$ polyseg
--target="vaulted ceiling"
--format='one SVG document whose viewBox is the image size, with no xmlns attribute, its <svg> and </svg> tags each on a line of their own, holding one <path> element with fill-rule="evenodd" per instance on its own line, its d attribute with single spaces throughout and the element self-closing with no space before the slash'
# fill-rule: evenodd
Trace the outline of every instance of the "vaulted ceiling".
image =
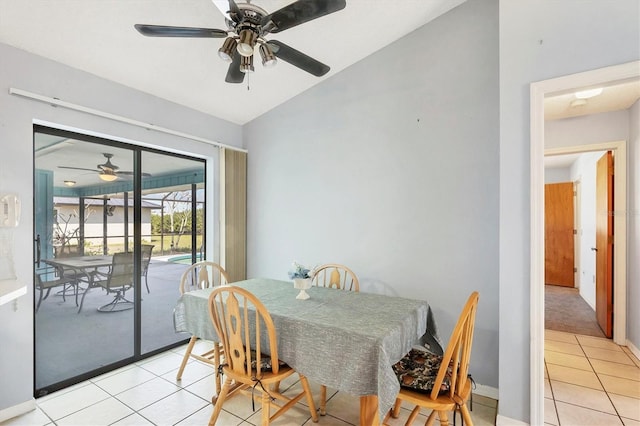
<svg viewBox="0 0 640 426">
<path fill-rule="evenodd" d="M 228 0 L 0 0 L 0 42 L 40 55 L 96 75 L 238 124 L 243 124 L 339 72 L 343 69 L 391 43 L 460 4 L 466 0 L 347 0 L 345 9 L 268 36 L 268 40 L 278 40 L 331 67 L 330 72 L 322 77 L 314 76 L 281 60 L 273 68 L 263 68 L 256 53 L 255 70 L 242 84 L 225 83 L 228 64 L 219 58 L 217 52 L 225 38 L 184 38 L 144 37 L 134 29 L 134 24 L 147 24 L 226 29 L 225 16 L 229 8 Z M 290 4 L 293 0 L 255 0 L 250 2 L 270 13 Z"/>
</svg>

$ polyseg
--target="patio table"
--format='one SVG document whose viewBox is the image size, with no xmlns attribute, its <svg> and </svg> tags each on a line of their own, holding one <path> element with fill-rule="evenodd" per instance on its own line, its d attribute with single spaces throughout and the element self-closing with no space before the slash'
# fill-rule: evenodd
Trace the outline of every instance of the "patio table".
<svg viewBox="0 0 640 426">
<path fill-rule="evenodd" d="M 85 297 L 88 292 L 93 286 L 93 276 L 92 272 L 101 267 L 111 266 L 113 257 L 109 255 L 102 255 L 98 256 L 87 256 L 67 257 L 51 259 L 42 259 L 43 262 L 57 268 L 61 271 L 68 270 L 73 270 L 76 277 L 85 277 L 87 282 L 87 286 L 82 295 L 81 302 L 78 311 L 79 314 L 82 309 Z"/>
<path fill-rule="evenodd" d="M 359 292 L 349 292 L 315 286 L 307 291 L 310 296 L 308 300 L 296 300 L 297 291 L 291 282 L 268 279 L 252 279 L 229 284 L 251 291 L 268 309 L 276 327 L 280 359 L 309 379 L 332 388 L 360 397 L 360 425 L 377 425 L 393 404 L 400 387 L 392 368 L 417 342 L 429 345 L 435 352 L 442 351 L 431 309 L 426 301 L 416 300 Z M 206 340 L 219 341 L 208 314 L 208 298 L 212 288 L 187 292 L 180 297 L 174 310 L 174 324 L 176 332 L 187 332 Z"/>
</svg>

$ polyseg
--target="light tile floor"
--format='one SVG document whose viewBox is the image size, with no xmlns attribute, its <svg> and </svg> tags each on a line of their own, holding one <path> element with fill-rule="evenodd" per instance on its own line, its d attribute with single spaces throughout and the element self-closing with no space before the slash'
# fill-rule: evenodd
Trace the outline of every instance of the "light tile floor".
<svg viewBox="0 0 640 426">
<path fill-rule="evenodd" d="M 185 347 L 180 347 L 38 399 L 36 410 L 3 423 L 2 426 L 15 425 L 42 426 L 47 425 L 75 425 L 88 426 L 111 425 L 125 426 L 162 425 L 206 425 L 213 410 L 210 400 L 214 392 L 214 372 L 210 366 L 192 360 L 184 371 L 181 382 L 177 382 L 175 378 Z M 321 416 L 317 424 L 342 426 L 358 424 L 359 408 L 359 398 L 344 393 L 328 391 L 327 416 Z M 257 425 L 261 422 L 259 408 L 253 413 L 250 399 L 238 396 L 227 401 L 218 420 L 217 425 Z M 474 394 L 472 416 L 475 426 L 495 425 L 497 401 Z M 271 424 L 285 426 L 313 425 L 307 408 L 303 403 L 299 404 Z M 403 425 L 413 407 L 405 406 L 398 419 L 391 419 L 389 426 Z M 281 384 L 281 388 L 298 387 L 299 383 L 294 380 Z M 424 424 L 428 412 L 424 410 L 414 424 Z M 312 383 L 312 392 L 318 404 L 319 386 Z M 197 342 L 201 346 L 207 342 Z"/>
<path fill-rule="evenodd" d="M 640 362 L 627 347 L 619 346 L 607 339 L 549 330 L 545 330 L 545 424 L 560 426 L 575 425 L 579 426 L 608 425 L 640 426 Z"/>
</svg>

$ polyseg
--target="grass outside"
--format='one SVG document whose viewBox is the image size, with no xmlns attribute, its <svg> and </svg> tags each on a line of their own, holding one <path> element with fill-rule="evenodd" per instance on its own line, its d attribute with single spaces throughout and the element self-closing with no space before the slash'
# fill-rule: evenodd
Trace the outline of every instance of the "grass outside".
<svg viewBox="0 0 640 426">
<path fill-rule="evenodd" d="M 165 255 L 191 253 L 192 249 L 191 244 L 191 234 L 184 234 L 179 237 L 175 236 L 165 235 L 161 245 L 161 237 L 157 235 L 142 238 L 142 244 L 150 244 L 154 245 L 153 251 L 153 255 Z M 84 255 L 102 255 L 102 245 L 85 243 Z M 109 254 L 111 254 L 124 251 L 124 243 L 110 243 L 108 245 Z M 202 247 L 203 242 L 203 235 L 196 235 L 196 248 Z M 132 239 L 129 244 L 130 249 L 133 245 Z"/>
</svg>

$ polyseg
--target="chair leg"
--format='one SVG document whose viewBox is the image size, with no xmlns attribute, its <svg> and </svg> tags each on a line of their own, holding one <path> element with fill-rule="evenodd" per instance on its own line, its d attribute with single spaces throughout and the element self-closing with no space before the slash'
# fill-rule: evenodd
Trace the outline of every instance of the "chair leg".
<svg viewBox="0 0 640 426">
<path fill-rule="evenodd" d="M 391 417 L 396 418 L 400 417 L 399 416 L 400 409 L 402 404 L 402 400 L 398 398 L 397 398 L 395 402 L 393 407 L 390 412 Z"/>
<path fill-rule="evenodd" d="M 181 364 L 178 372 L 176 376 L 176 380 L 181 380 L 182 374 L 187 363 L 189 359 L 194 346 L 196 342 L 197 338 L 196 336 L 192 336 L 190 339 Z M 216 390 L 219 394 L 218 389 L 218 384 L 216 381 Z"/>
<path fill-rule="evenodd" d="M 418 415 L 421 409 L 419 406 L 415 406 L 414 408 L 408 417 L 405 423 L 405 426 L 409 426 L 410 425 L 414 422 Z M 427 421 L 429 420 L 428 418 Z"/>
<path fill-rule="evenodd" d="M 438 416 L 440 421 L 440 425 L 443 426 L 447 426 L 449 425 L 447 413 L 446 411 L 438 411 Z"/>
<path fill-rule="evenodd" d="M 264 426 L 268 426 L 270 423 L 271 400 L 270 395 L 266 392 L 262 391 L 262 403 L 261 410 L 262 408 L 261 425 Z"/>
<path fill-rule="evenodd" d="M 221 358 L 220 343 L 214 341 L 214 358 L 215 374 L 215 378 L 216 394 L 219 394 L 221 390 L 221 377 L 220 370 Z M 183 362 L 184 364 L 184 359 Z"/>
<path fill-rule="evenodd" d="M 463 423 L 468 426 L 473 426 L 473 423 L 471 418 L 470 413 L 466 405 L 467 404 L 462 404 L 460 407 L 461 414 L 463 419 Z"/>
<path fill-rule="evenodd" d="M 150 292 L 148 284 L 147 274 L 145 273 L 144 275 L 145 279 L 145 283 L 148 294 L 150 293 Z"/>
<path fill-rule="evenodd" d="M 433 410 L 430 414 L 425 422 L 425 426 L 429 426 L 433 425 L 436 417 L 437 411 Z"/>
<path fill-rule="evenodd" d="M 41 288 L 39 292 L 39 298 L 36 307 L 35 312 L 37 313 L 38 310 L 41 303 L 43 299 L 43 291 Z M 45 299 L 47 298 L 50 290 L 49 288 L 47 294 L 44 298 Z"/>
<path fill-rule="evenodd" d="M 320 415 L 325 416 L 326 414 L 326 405 L 327 397 L 326 399 L 327 389 L 325 385 L 321 385 L 320 398 L 320 406 L 319 411 Z"/>
<path fill-rule="evenodd" d="M 309 384 L 306 376 L 299 374 L 301 384 L 305 392 L 306 397 L 313 423 L 317 423 L 319 421 L 318 416 L 313 398 Z"/>
<path fill-rule="evenodd" d="M 221 411 L 223 405 L 225 401 L 231 385 L 231 378 L 226 378 L 223 386 L 214 406 L 214 410 L 210 418 L 209 422 L 209 426 L 214 426 Z"/>
</svg>

